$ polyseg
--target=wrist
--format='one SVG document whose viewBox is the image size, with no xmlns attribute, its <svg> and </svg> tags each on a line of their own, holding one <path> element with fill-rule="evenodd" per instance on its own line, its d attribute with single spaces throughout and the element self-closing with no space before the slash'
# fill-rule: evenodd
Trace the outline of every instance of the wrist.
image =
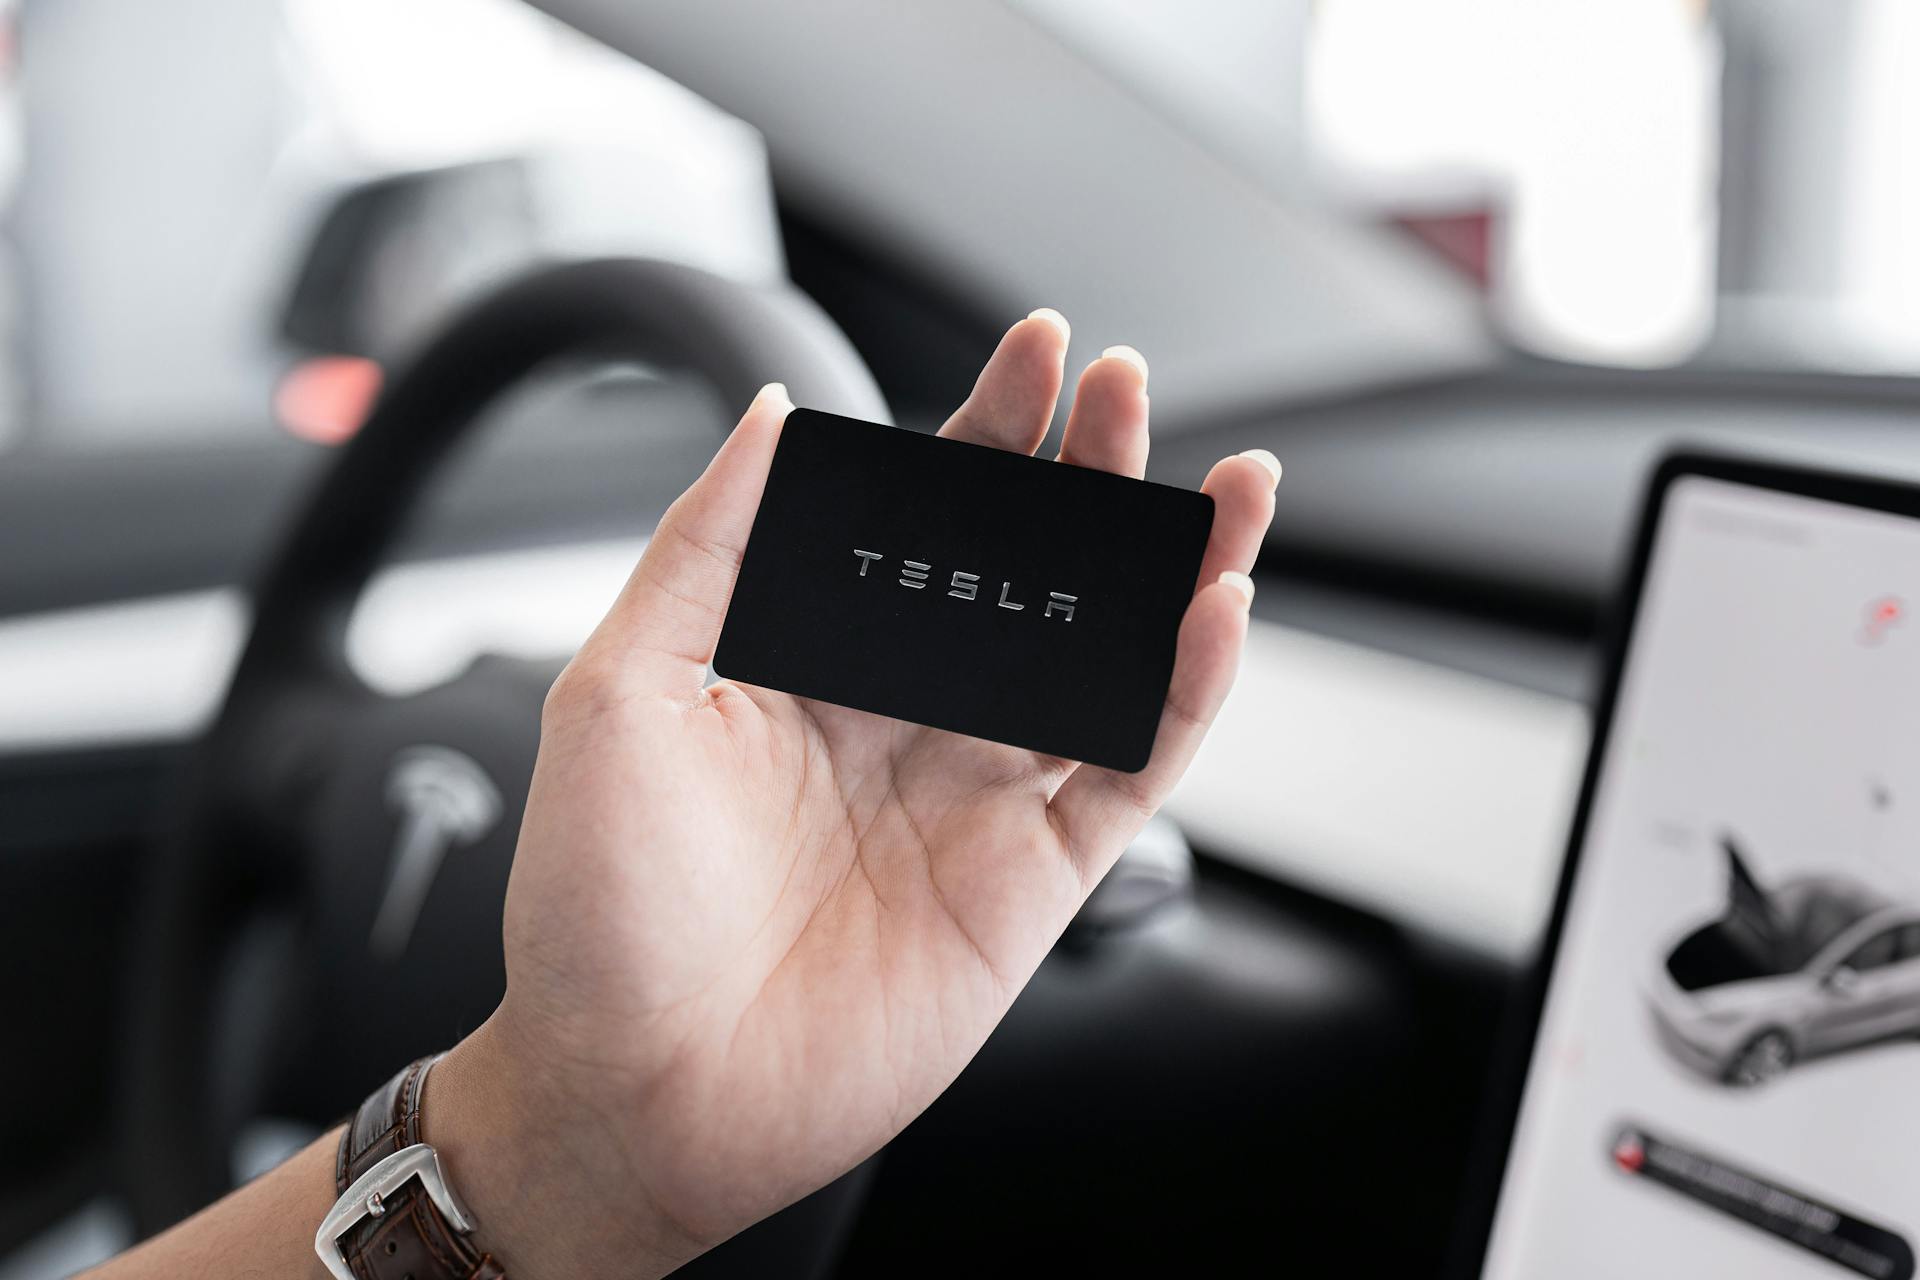
<svg viewBox="0 0 1920 1280">
<path fill-rule="evenodd" d="M 511 1280 L 586 1279 L 597 1276 L 662 1277 L 701 1250 L 651 1208 L 642 1188 L 622 1185 L 623 1161 L 598 1147 L 605 1130 L 587 1108 L 554 1087 L 550 1068 L 526 1048 L 502 1010 L 438 1062 L 428 1079 L 422 1107 L 423 1138 L 438 1151 L 449 1177 L 475 1221 L 475 1244 L 493 1255 Z"/>
</svg>

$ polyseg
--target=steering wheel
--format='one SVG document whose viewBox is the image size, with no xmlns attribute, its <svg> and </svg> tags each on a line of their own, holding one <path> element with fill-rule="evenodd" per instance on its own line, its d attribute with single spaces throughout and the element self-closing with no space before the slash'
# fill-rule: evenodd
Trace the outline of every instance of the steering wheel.
<svg viewBox="0 0 1920 1280">
<path fill-rule="evenodd" d="M 473 304 L 403 370 L 312 494 L 258 587 L 253 625 L 224 704 L 180 783 L 170 838 L 159 847 L 143 895 L 124 1076 L 126 1191 L 143 1236 L 201 1207 L 231 1187 L 234 1142 L 248 1119 L 267 1114 L 330 1124 L 402 1063 L 448 1045 L 487 1016 L 505 991 L 500 914 L 551 666 L 484 657 L 454 681 L 406 698 L 382 696 L 354 677 L 346 660 L 345 635 L 352 606 L 449 454 L 492 400 L 532 371 L 562 357 L 618 357 L 684 369 L 708 381 L 728 406 L 744 406 L 765 381 L 785 380 L 798 402 L 884 422 L 887 411 L 872 376 L 841 331 L 793 288 L 754 288 L 668 262 L 611 260 L 544 268 Z"/>
</svg>

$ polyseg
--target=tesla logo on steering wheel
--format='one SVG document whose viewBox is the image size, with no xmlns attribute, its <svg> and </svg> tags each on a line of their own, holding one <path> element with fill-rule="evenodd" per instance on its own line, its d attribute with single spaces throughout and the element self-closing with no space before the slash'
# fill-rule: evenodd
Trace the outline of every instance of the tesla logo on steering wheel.
<svg viewBox="0 0 1920 1280">
<path fill-rule="evenodd" d="M 502 812 L 502 797 L 483 769 L 469 756 L 446 747 L 424 745 L 405 748 L 396 755 L 388 777 L 387 798 L 401 813 L 399 832 L 391 859 L 387 886 L 372 927 L 369 944 L 373 956 L 390 962 L 404 953 L 433 880 L 447 852 L 457 845 L 470 845 L 486 835 L 499 820 Z"/>
</svg>

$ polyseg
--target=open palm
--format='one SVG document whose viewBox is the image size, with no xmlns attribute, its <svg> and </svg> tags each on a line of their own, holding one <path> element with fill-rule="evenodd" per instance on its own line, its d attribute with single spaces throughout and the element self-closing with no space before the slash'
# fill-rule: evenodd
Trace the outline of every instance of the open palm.
<svg viewBox="0 0 1920 1280">
<path fill-rule="evenodd" d="M 528 1106 L 595 1117 L 570 1138 L 567 1159 L 668 1227 L 619 1246 L 672 1261 L 712 1244 L 855 1165 L 925 1108 L 971 1059 L 1089 892 L 1179 778 L 1229 687 L 1245 632 L 1250 568 L 1271 513 L 1276 466 L 1259 456 L 1227 458 L 1206 481 L 1217 511 L 1198 590 L 1182 625 L 1175 671 L 1151 764 L 1139 774 L 1117 773 L 733 682 L 703 683 L 788 402 L 778 386 L 762 392 L 701 479 L 671 508 L 624 593 L 552 691 L 505 912 L 509 996 L 483 1033 L 514 1056 Z M 1032 453 L 1042 440 L 1060 389 L 1067 334 L 1055 316 L 1036 315 L 1011 329 L 942 435 Z M 1093 362 L 1079 382 L 1060 461 L 1139 476 L 1148 449 L 1145 365 L 1125 351 Z"/>
</svg>

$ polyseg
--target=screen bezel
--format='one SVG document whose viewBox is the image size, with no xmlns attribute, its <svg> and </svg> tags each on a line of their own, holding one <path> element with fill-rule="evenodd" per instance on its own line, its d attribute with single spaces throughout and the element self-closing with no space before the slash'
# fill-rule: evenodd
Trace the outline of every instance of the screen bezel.
<svg viewBox="0 0 1920 1280">
<path fill-rule="evenodd" d="M 1667 498 L 1676 480 L 1699 477 L 1920 519 L 1920 484 L 1831 470 L 1688 450 L 1667 455 L 1654 471 L 1639 512 L 1626 572 L 1614 597 L 1603 631 L 1603 678 L 1593 708 L 1593 732 L 1548 919 L 1535 954 L 1522 977 L 1498 1048 L 1478 1144 L 1470 1162 L 1460 1230 L 1448 1273 L 1464 1280 L 1478 1280 L 1485 1268 L 1500 1194 L 1531 1069 L 1535 1044 L 1560 947 L 1563 930 L 1615 714 L 1620 685 L 1637 626 L 1646 578 Z"/>
</svg>

